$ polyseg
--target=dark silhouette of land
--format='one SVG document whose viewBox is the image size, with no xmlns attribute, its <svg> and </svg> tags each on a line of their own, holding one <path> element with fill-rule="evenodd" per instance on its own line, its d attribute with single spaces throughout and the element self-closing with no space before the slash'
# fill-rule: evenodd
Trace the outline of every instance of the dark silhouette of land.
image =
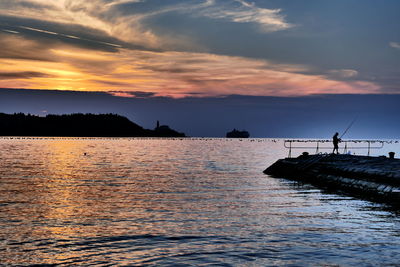
<svg viewBox="0 0 400 267">
<path fill-rule="evenodd" d="M 166 126 L 159 126 L 154 130 L 145 129 L 137 124 L 122 116 L 115 114 L 85 114 L 49 115 L 42 117 L 29 114 L 26 115 L 22 113 L 8 114 L 0 113 L 0 136 L 54 136 L 77 137 L 185 137 L 185 134 L 176 131 Z"/>
<path fill-rule="evenodd" d="M 246 131 L 239 131 L 235 129 L 231 130 L 233 131 L 227 133 L 226 136 L 228 138 L 247 138 L 251 135 Z"/>
</svg>

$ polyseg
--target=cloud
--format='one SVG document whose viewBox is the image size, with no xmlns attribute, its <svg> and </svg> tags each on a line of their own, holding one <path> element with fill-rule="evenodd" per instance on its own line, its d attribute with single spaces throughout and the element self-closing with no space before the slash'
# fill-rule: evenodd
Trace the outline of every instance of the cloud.
<svg viewBox="0 0 400 267">
<path fill-rule="evenodd" d="M 4 32 L 15 34 L 19 34 L 19 32 L 11 30 L 3 29 L 1 30 Z"/>
<path fill-rule="evenodd" d="M 55 5 L 49 4 L 45 2 L 47 1 L 38 1 L 30 0 L 32 1 L 26 0 L 15 0 L 11 1 L 1 1 L 0 3 L 0 7 L 3 9 L 8 9 L 10 13 L 11 12 L 17 13 L 13 10 L 18 10 L 22 9 L 27 11 L 29 10 L 32 12 L 46 10 L 53 10 L 57 9 Z"/>
<path fill-rule="evenodd" d="M 42 43 L 46 46 L 51 45 L 61 45 L 59 44 L 71 45 L 94 50 L 100 50 L 117 52 L 119 47 L 124 47 L 134 49 L 147 49 L 145 47 L 133 44 L 126 43 L 112 36 L 101 30 L 88 27 L 77 24 L 67 23 L 52 22 L 29 18 L 13 17 L 0 15 L 0 33 L 7 33 L 21 36 L 27 39 L 37 41 Z"/>
<path fill-rule="evenodd" d="M 334 78 L 337 79 L 347 79 L 356 77 L 359 74 L 358 71 L 351 69 L 340 69 L 338 70 L 333 70 L 329 71 L 329 76 Z"/>
<path fill-rule="evenodd" d="M 19 79 L 25 79 L 35 77 L 51 77 L 48 74 L 39 72 L 31 71 L 25 71 L 21 72 L 0 72 L 0 80 Z"/>
<path fill-rule="evenodd" d="M 191 45 L 191 39 L 171 38 L 154 30 L 151 19 L 165 14 L 224 21 L 231 23 L 246 23 L 260 27 L 263 31 L 268 33 L 287 29 L 293 26 L 286 21 L 281 10 L 261 8 L 244 0 L 221 1 L 217 0 L 199 1 L 176 1 L 154 0 L 143 1 L 69 0 L 46 1 L 42 0 L 21 1 L 16 0 L 11 2 L 0 1 L 0 27 L 3 31 L 0 35 L 0 72 L 4 73 L 4 77 L 13 73 L 20 73 L 19 77 L 2 82 L 2 87 L 94 91 L 105 91 L 111 94 L 138 97 L 149 96 L 169 96 L 173 97 L 196 96 L 223 96 L 232 94 L 270 96 L 292 96 L 329 93 L 377 93 L 381 89 L 375 83 L 356 79 L 358 72 L 350 69 L 333 70 L 327 75 L 319 75 L 312 72 L 308 66 L 297 64 L 283 64 L 267 60 L 215 54 L 211 52 L 196 52 Z M 188 44 L 187 49 L 181 49 L 182 43 Z"/>
<path fill-rule="evenodd" d="M 134 97 L 144 97 L 131 92 L 143 92 L 152 96 L 159 96 L 182 97 L 193 95 L 200 97 L 209 96 L 222 96 L 234 94 L 282 96 L 292 96 L 329 93 L 375 93 L 379 92 L 380 87 L 373 83 L 364 81 L 353 81 L 349 82 L 336 80 L 322 75 L 307 74 L 307 66 L 284 64 L 278 64 L 265 60 L 219 55 L 208 53 L 179 52 L 175 51 L 151 51 L 124 49 L 120 48 L 118 53 L 103 51 L 93 51 L 65 46 L 61 47 L 50 47 L 42 51 L 43 60 L 36 60 L 31 53 L 16 61 L 9 60 L 0 63 L 0 71 L 6 73 L 21 72 L 25 74 L 38 72 L 42 75 L 22 75 L 14 83 L 10 82 L 2 87 L 14 87 L 46 89 L 95 91 L 104 91 L 114 95 Z M 349 76 L 355 73 L 348 70 L 343 70 L 338 73 Z M 18 43 L 24 44 L 24 40 L 19 37 Z M 26 45 L 22 45 L 21 49 L 25 49 Z"/>
<path fill-rule="evenodd" d="M 280 9 L 273 9 L 259 8 L 253 3 L 249 3 L 242 0 L 238 0 L 234 1 L 207 1 L 208 3 L 203 10 L 198 11 L 198 15 L 204 16 L 216 19 L 221 19 L 239 23 L 255 23 L 265 32 L 273 32 L 287 29 L 293 27 L 293 25 L 287 22 L 282 14 Z"/>
<path fill-rule="evenodd" d="M 166 14 L 172 14 L 185 20 L 185 16 L 225 21 L 233 23 L 245 23 L 257 25 L 264 32 L 272 32 L 284 30 L 294 26 L 285 20 L 281 10 L 261 8 L 242 0 L 214 0 L 200 1 L 196 0 L 178 1 L 170 1 L 150 0 L 144 1 L 134 0 L 130 1 L 122 0 L 118 1 L 98 0 L 87 1 L 83 0 L 60 0 L 56 1 L 36 0 L 16 0 L 12 1 L 0 1 L 0 15 L 4 16 L 46 21 L 51 23 L 79 25 L 88 28 L 99 30 L 113 37 L 126 42 L 151 48 L 166 48 L 171 49 L 196 47 L 195 43 L 178 33 L 165 35 L 160 31 L 155 31 L 150 20 Z M 27 24 L 23 26 L 35 28 L 44 32 L 71 35 L 65 32 L 43 27 L 35 27 Z M 167 25 L 155 25 L 159 27 L 165 27 L 171 32 Z"/>
<path fill-rule="evenodd" d="M 152 92 L 130 91 L 112 91 L 108 93 L 114 96 L 121 97 L 126 97 L 143 98 L 150 98 L 155 96 L 157 94 L 153 92 Z"/>
<path fill-rule="evenodd" d="M 40 38 L 31 38 L 22 34 L 12 34 L 4 33 L 0 39 L 0 58 L 4 59 L 0 64 L 0 72 L 5 73 L 3 77 L 11 78 L 11 73 L 19 73 L 18 77 L 14 76 L 15 81 L 8 79 L 4 87 L 96 91 L 105 91 L 113 94 L 125 92 L 131 96 L 137 96 L 128 92 L 150 92 L 158 96 L 184 97 L 188 95 L 205 96 L 219 96 L 235 94 L 260 95 L 301 95 L 327 93 L 377 93 L 380 87 L 370 82 L 360 81 L 344 82 L 338 78 L 355 78 L 357 71 L 346 69 L 332 71 L 337 77 L 312 74 L 307 66 L 292 64 L 280 64 L 266 60 L 245 58 L 245 57 L 219 55 L 210 53 L 199 53 L 180 51 L 155 51 L 116 47 L 111 50 L 106 49 L 96 50 L 80 45 L 56 42 L 49 42 Z M 49 29 L 44 32 L 33 27 L 20 28 L 25 30 L 39 34 L 58 36 L 56 31 Z"/>
<path fill-rule="evenodd" d="M 66 34 L 54 32 L 49 31 L 35 28 L 23 26 L 19 26 L 20 29 L 22 29 L 35 32 L 43 33 L 48 35 L 52 35 L 59 36 L 64 38 L 82 41 L 86 41 L 95 43 L 107 46 L 116 47 L 120 48 L 122 45 L 112 43 L 98 40 L 93 40 L 73 35 Z"/>
<path fill-rule="evenodd" d="M 53 61 L 53 58 L 49 54 L 48 50 L 51 46 L 47 43 L 41 43 L 31 40 L 24 38 L 17 34 L 12 34 L 0 33 L 0 59 L 12 59 L 16 60 L 23 59 L 30 60 Z"/>
<path fill-rule="evenodd" d="M 396 49 L 400 49 L 400 43 L 395 42 L 391 42 L 390 41 L 389 46 Z"/>
</svg>

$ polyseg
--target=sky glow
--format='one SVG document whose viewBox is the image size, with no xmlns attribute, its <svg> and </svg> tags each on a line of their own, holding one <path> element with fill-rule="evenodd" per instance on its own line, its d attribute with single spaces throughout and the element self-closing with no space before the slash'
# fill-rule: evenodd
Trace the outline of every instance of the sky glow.
<svg viewBox="0 0 400 267">
<path fill-rule="evenodd" d="M 135 97 L 140 93 L 147 96 L 166 96 L 175 98 L 237 95 L 268 96 L 298 96 L 314 94 L 375 94 L 400 92 L 400 33 L 394 22 L 400 23 L 398 1 L 340 1 L 324 5 L 319 1 L 283 1 L 206 0 L 202 1 L 120 0 L 51 0 L 0 0 L 0 88 L 50 89 L 82 91 L 103 91 L 118 96 Z"/>
</svg>

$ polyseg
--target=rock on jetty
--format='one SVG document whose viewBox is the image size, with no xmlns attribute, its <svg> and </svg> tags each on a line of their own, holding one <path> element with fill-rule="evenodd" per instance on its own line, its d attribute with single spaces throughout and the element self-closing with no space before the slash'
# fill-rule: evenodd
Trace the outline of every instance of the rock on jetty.
<svg viewBox="0 0 400 267">
<path fill-rule="evenodd" d="M 346 155 L 326 154 L 309 155 L 305 154 L 295 158 L 287 158 L 279 160 L 265 170 L 264 173 L 275 177 L 282 177 L 305 182 L 325 189 L 350 193 L 357 196 L 380 202 L 386 202 L 396 206 L 400 205 L 400 159 L 393 159 L 384 157 L 377 157 Z"/>
</svg>

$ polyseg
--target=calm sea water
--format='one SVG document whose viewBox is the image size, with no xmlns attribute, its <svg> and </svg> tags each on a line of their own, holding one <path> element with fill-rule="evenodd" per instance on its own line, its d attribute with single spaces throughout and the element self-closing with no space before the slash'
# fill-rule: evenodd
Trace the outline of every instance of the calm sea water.
<svg viewBox="0 0 400 267">
<path fill-rule="evenodd" d="M 262 173 L 264 169 L 278 159 L 287 155 L 281 140 L 259 139 L 241 140 L 219 139 L 81 139 L 46 138 L 42 139 L 0 139 L 0 264 L 5 265 L 27 265 L 31 264 L 163 266 L 189 265 L 260 266 L 277 265 L 310 266 L 359 266 L 398 265 L 400 248 L 400 213 L 382 205 L 341 195 L 325 193 L 316 188 L 283 179 L 272 178 Z M 399 149 L 393 144 L 385 152 Z"/>
</svg>

